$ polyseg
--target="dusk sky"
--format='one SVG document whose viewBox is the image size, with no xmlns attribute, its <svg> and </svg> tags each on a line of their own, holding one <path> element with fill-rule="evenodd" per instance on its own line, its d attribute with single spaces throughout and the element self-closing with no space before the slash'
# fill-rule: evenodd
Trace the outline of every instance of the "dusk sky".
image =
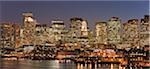
<svg viewBox="0 0 150 69">
<path fill-rule="evenodd" d="M 50 21 L 54 19 L 59 19 L 64 20 L 65 24 L 67 25 L 71 24 L 70 23 L 69 19 L 73 17 L 80 17 L 86 20 L 88 20 L 88 24 L 90 28 L 90 29 L 94 29 L 95 22 L 100 21 L 105 21 L 107 22 L 111 17 L 116 16 L 120 18 L 123 24 L 124 23 L 128 21 L 126 20 L 133 19 L 140 19 L 144 17 L 144 15 L 149 14 L 149 1 L 4 1 L 0 1 L 0 22 L 11 22 L 20 23 L 20 25 L 23 21 L 22 20 L 22 13 L 25 12 L 33 12 L 33 14 L 35 18 L 37 21 L 38 22 L 42 24 L 50 24 Z"/>
</svg>

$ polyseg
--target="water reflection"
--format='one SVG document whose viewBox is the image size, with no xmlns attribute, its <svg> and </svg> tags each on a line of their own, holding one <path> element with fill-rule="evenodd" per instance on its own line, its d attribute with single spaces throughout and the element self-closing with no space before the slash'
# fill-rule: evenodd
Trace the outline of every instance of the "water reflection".
<svg viewBox="0 0 150 69">
<path fill-rule="evenodd" d="M 76 66 L 77 65 L 72 62 L 65 63 L 61 63 L 57 60 L 46 60 L 38 61 L 34 60 L 33 62 L 33 60 L 19 61 L 10 61 L 6 60 L 8 61 L 4 60 L 1 60 L 0 65 L 0 69 L 77 69 Z"/>
<path fill-rule="evenodd" d="M 78 63 L 77 65 L 77 69 L 124 69 L 118 66 L 120 65 L 116 64 L 82 64 Z"/>
<path fill-rule="evenodd" d="M 40 60 L 42 61 L 36 60 L 29 60 L 15 61 L 1 60 L 0 63 L 0 69 L 124 69 L 126 68 L 121 68 L 119 64 L 90 64 L 86 63 L 86 64 L 75 63 L 72 61 L 68 62 L 64 62 L 57 60 Z"/>
<path fill-rule="evenodd" d="M 78 62 L 77 67 L 77 69 L 97 69 L 97 67 L 92 65 L 93 64 L 79 64 Z"/>
</svg>

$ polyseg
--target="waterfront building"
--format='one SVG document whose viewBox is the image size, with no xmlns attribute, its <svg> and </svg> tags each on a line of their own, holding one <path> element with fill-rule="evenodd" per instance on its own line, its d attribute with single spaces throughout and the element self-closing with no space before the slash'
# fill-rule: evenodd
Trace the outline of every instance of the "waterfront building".
<svg viewBox="0 0 150 69">
<path fill-rule="evenodd" d="M 108 38 L 108 43 L 111 44 L 117 44 L 121 42 L 121 20 L 117 17 L 113 17 L 108 21 L 107 26 L 107 32 L 108 36 L 107 34 Z"/>
<path fill-rule="evenodd" d="M 106 22 L 98 22 L 97 21 L 95 30 L 96 34 L 96 43 L 99 44 L 107 44 L 107 26 Z"/>
<path fill-rule="evenodd" d="M 149 45 L 145 45 L 143 48 L 144 51 L 146 55 L 144 58 L 145 65 L 144 63 L 144 65 L 148 67 L 149 66 L 150 68 L 150 60 L 149 62 L 150 58 L 150 54 L 149 56 L 150 49 L 150 46 Z"/>
<path fill-rule="evenodd" d="M 141 19 L 140 24 L 140 31 L 139 29 L 140 33 L 140 38 L 139 36 L 140 40 L 140 46 L 143 47 L 146 45 L 149 45 L 149 41 L 150 37 L 149 38 L 150 34 L 149 31 L 150 33 L 150 29 L 149 25 L 150 23 L 149 19 L 149 15 L 145 15 L 144 18 L 145 19 Z"/>
<path fill-rule="evenodd" d="M 123 42 L 121 43 L 126 44 L 128 44 L 128 46 L 133 47 L 137 46 L 135 47 L 139 46 L 139 39 L 140 41 L 139 36 L 139 24 L 138 19 L 130 19 L 132 20 L 128 20 L 128 22 L 123 24 L 123 36 L 122 34 Z"/>
<path fill-rule="evenodd" d="M 146 52 L 143 50 L 145 49 L 135 48 L 131 48 L 128 52 L 128 63 L 130 64 L 127 64 L 131 67 L 129 68 L 140 68 L 144 67 L 144 63 L 148 61 L 147 59 L 145 62 Z"/>
<path fill-rule="evenodd" d="M 0 25 L 1 32 L 0 30 L 1 34 L 0 36 L 1 40 L 0 38 L 1 45 L 0 48 L 4 50 L 2 50 L 3 52 L 4 53 L 10 53 L 7 51 L 11 50 L 9 51 L 14 51 L 16 47 L 17 48 L 18 48 L 20 43 L 20 38 L 19 40 L 20 36 L 20 28 L 18 24 L 10 23 L 2 23 L 0 24 L 1 26 Z"/>
</svg>

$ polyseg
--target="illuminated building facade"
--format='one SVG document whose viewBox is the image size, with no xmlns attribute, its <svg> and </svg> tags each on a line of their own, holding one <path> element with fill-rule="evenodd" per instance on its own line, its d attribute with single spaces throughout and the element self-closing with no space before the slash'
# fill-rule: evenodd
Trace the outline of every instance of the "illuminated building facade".
<svg viewBox="0 0 150 69">
<path fill-rule="evenodd" d="M 128 22 L 124 24 L 123 25 L 123 34 L 122 39 L 123 37 L 123 43 L 128 44 L 129 44 L 129 45 L 134 47 L 135 46 L 139 46 L 139 24 L 138 19 L 130 19 L 132 20 L 128 20 Z"/>
<path fill-rule="evenodd" d="M 81 24 L 81 36 L 88 36 L 88 25 L 87 21 L 83 20 Z"/>
<path fill-rule="evenodd" d="M 74 44 L 81 44 L 82 46 L 86 46 L 90 44 L 103 44 L 103 45 L 107 44 L 111 46 L 111 44 L 115 46 L 127 48 L 125 47 L 131 47 L 140 46 L 149 45 L 149 31 L 150 33 L 149 27 L 149 23 L 150 23 L 149 19 L 149 15 L 145 15 L 143 19 L 139 22 L 138 19 L 132 19 L 122 25 L 120 19 L 117 17 L 112 17 L 107 23 L 105 22 L 97 22 L 95 28 L 95 33 L 96 35 L 94 37 L 94 32 L 88 30 L 88 24 L 87 20 L 83 20 L 85 19 L 75 17 L 70 19 L 71 23 L 69 30 L 66 30 L 65 27 L 64 21 L 57 19 L 58 20 L 53 20 L 51 21 L 52 25 L 51 27 L 46 25 L 47 24 L 38 24 L 34 18 L 33 19 L 33 14 L 29 12 L 25 13 L 23 13 L 23 25 L 21 28 L 20 26 L 16 24 L 6 23 L 2 23 L 1 26 L 1 45 L 8 47 L 11 46 L 17 48 L 24 45 L 38 45 L 50 43 L 51 44 L 52 43 L 57 44 L 55 43 L 60 42 Z"/>
<path fill-rule="evenodd" d="M 21 14 L 23 15 L 23 25 L 21 35 L 21 44 L 24 45 L 34 45 L 34 41 L 35 39 L 34 35 L 36 23 L 36 21 L 33 17 L 33 14 L 29 12 Z"/>
<path fill-rule="evenodd" d="M 3 48 L 15 48 L 15 44 L 14 39 L 15 36 L 13 35 L 15 34 L 13 24 L 11 23 L 5 23 L 1 24 L 1 40 Z"/>
<path fill-rule="evenodd" d="M 97 21 L 95 30 L 96 32 L 96 42 L 97 40 L 96 44 L 97 43 L 100 44 L 98 43 L 103 44 L 107 44 L 107 23 L 105 22 L 98 22 Z"/>
<path fill-rule="evenodd" d="M 40 45 L 48 43 L 53 43 L 54 41 L 54 35 L 52 31 L 52 28 L 47 26 L 46 24 L 37 24 L 35 28 L 35 34 L 36 38 L 35 36 L 36 44 L 36 45 Z"/>
<path fill-rule="evenodd" d="M 65 39 L 65 35 L 66 37 L 65 32 L 66 32 L 65 27 L 64 21 L 60 20 L 53 20 L 52 22 L 51 20 L 52 26 L 52 28 L 54 36 L 54 41 L 56 42 L 60 41 L 64 41 Z"/>
<path fill-rule="evenodd" d="M 8 50 L 15 50 L 16 47 L 17 49 L 20 45 L 20 26 L 18 24 L 10 23 L 1 23 L 0 26 L 1 31 L 0 32 L 1 32 L 0 39 L 0 45 L 1 43 L 0 48 L 3 49 L 3 53 L 8 53 Z"/>
<path fill-rule="evenodd" d="M 149 44 L 150 36 L 149 38 L 150 34 L 149 31 L 150 33 L 150 27 L 149 26 L 150 22 L 149 19 L 149 15 L 145 15 L 144 18 L 145 19 L 141 19 L 140 26 L 140 46 L 144 47 L 144 45 L 149 45 Z"/>
<path fill-rule="evenodd" d="M 71 23 L 70 30 L 71 38 L 72 42 L 71 40 L 72 43 L 77 43 L 77 40 L 78 38 L 81 34 L 80 30 L 82 21 L 84 20 L 80 18 L 72 18 L 70 19 Z"/>
<path fill-rule="evenodd" d="M 108 21 L 107 26 L 107 30 L 108 36 L 107 34 L 108 38 L 108 43 L 111 44 L 116 44 L 121 42 L 121 35 L 120 37 L 121 33 L 121 20 L 117 17 L 113 17 Z"/>
<path fill-rule="evenodd" d="M 14 39 L 15 43 L 15 48 L 19 48 L 21 44 L 20 39 L 20 32 L 21 28 L 20 25 L 16 24 L 12 25 L 14 26 L 14 37 L 15 35 Z"/>
<path fill-rule="evenodd" d="M 83 20 L 81 23 L 80 32 L 81 32 L 79 38 L 78 36 L 78 41 L 80 44 L 85 46 L 89 44 L 89 36 L 88 38 L 89 32 L 88 25 L 87 21 Z"/>
<path fill-rule="evenodd" d="M 82 19 L 83 18 L 77 18 L 75 17 L 70 19 L 71 23 L 69 34 L 70 36 L 69 35 L 70 41 L 70 43 L 79 43 L 83 45 L 84 45 L 89 43 L 88 38 L 89 29 L 88 31 L 88 25 L 87 21 Z"/>
</svg>

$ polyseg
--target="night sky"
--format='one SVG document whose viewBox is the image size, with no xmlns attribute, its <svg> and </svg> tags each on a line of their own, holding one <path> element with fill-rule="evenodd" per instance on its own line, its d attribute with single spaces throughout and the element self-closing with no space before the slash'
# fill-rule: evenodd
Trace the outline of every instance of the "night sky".
<svg viewBox="0 0 150 69">
<path fill-rule="evenodd" d="M 139 19 L 143 18 L 144 15 L 149 14 L 149 1 L 0 1 L 0 23 L 3 22 L 7 22 L 22 23 L 22 13 L 25 12 L 33 12 L 33 14 L 35 18 L 37 21 L 38 22 L 42 24 L 49 24 L 50 26 L 50 21 L 54 19 L 59 19 L 64 20 L 65 24 L 68 26 L 70 23 L 69 19 L 73 17 L 80 17 L 84 19 L 88 20 L 88 24 L 90 28 L 90 29 L 94 29 L 95 22 L 100 21 L 107 21 L 111 18 L 110 17 L 116 16 L 120 18 L 123 24 L 124 23 L 128 21 L 126 20 L 133 19 Z"/>
</svg>

